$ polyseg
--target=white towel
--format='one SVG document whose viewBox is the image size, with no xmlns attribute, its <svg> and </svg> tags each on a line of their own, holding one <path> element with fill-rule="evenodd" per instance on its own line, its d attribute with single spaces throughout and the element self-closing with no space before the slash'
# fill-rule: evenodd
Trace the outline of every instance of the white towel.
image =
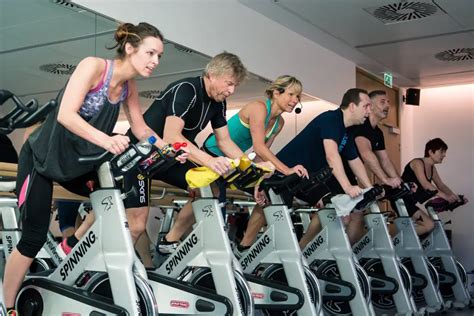
<svg viewBox="0 0 474 316">
<path fill-rule="evenodd" d="M 339 216 L 345 216 L 350 214 L 354 209 L 357 204 L 363 199 L 364 195 L 362 194 L 352 199 L 349 195 L 345 194 L 339 194 L 331 198 L 331 202 L 332 202 L 336 210 L 336 214 Z M 367 189 L 362 189 L 363 193 L 367 192 L 371 188 L 365 188 Z"/>
</svg>

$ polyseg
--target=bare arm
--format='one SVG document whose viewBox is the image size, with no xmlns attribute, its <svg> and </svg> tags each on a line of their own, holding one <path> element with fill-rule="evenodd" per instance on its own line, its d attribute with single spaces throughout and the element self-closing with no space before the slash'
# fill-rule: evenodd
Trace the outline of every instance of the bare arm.
<svg viewBox="0 0 474 316">
<path fill-rule="evenodd" d="M 435 182 L 436 186 L 438 189 L 438 195 L 451 202 L 453 202 L 459 199 L 459 197 L 442 181 L 436 169 L 437 168 L 433 168 L 433 181 Z"/>
<path fill-rule="evenodd" d="M 189 159 L 201 165 L 207 165 L 204 163 L 212 158 L 212 157 L 198 148 L 181 134 L 185 124 L 184 120 L 179 117 L 175 116 L 168 116 L 165 121 L 163 136 L 163 140 L 168 143 L 182 142 L 186 142 L 189 150 Z"/>
<path fill-rule="evenodd" d="M 129 141 L 128 137 L 119 135 L 112 137 L 97 129 L 85 121 L 78 113 L 89 90 L 98 84 L 102 73 L 105 69 L 105 64 L 103 60 L 95 57 L 88 57 L 81 61 L 72 75 L 66 87 L 60 106 L 57 119 L 60 124 L 73 133 L 90 142 L 115 154 L 123 152 L 128 146 Z"/>
<path fill-rule="evenodd" d="M 361 194 L 362 190 L 357 186 L 352 186 L 345 173 L 341 157 L 338 151 L 338 145 L 334 140 L 330 139 L 324 139 L 323 142 L 324 147 L 328 164 L 332 168 L 332 172 L 346 194 L 350 195 L 351 197 L 355 197 Z"/>
<path fill-rule="evenodd" d="M 368 188 L 372 186 L 372 184 L 369 178 L 365 168 L 362 162 L 359 158 L 355 158 L 357 159 L 349 160 L 348 162 L 351 169 L 354 173 L 358 180 L 362 185 L 364 188 Z"/>
<path fill-rule="evenodd" d="M 175 116 L 169 116 L 166 118 L 164 130 L 163 139 L 166 143 L 185 142 L 189 145 L 187 146 L 189 153 L 189 159 L 201 165 L 206 166 L 221 175 L 224 174 L 230 170 L 230 165 L 225 157 L 213 157 L 196 147 L 193 143 L 188 140 L 182 135 L 182 131 L 185 125 L 184 120 L 179 117 Z"/>
<path fill-rule="evenodd" d="M 391 160 L 388 156 L 388 154 L 386 150 L 378 150 L 380 151 L 375 151 L 375 152 L 378 157 L 383 169 L 384 169 L 387 175 L 392 178 L 400 178 L 399 174 L 396 170 Z"/>
<path fill-rule="evenodd" d="M 267 142 L 265 142 L 265 120 L 267 113 L 264 103 L 260 102 L 256 102 L 252 105 L 252 111 L 248 118 L 252 140 L 253 149 L 261 161 L 269 161 L 274 165 L 276 170 L 286 175 L 297 172 L 294 168 L 290 168 L 280 161 L 270 149 L 270 147 L 276 137 L 280 132 L 284 125 L 284 121 L 282 117 L 280 117 L 277 131 L 273 134 Z M 304 167 L 300 166 L 302 170 L 299 174 L 308 177 L 308 173 Z"/>
<path fill-rule="evenodd" d="M 377 157 L 374 153 L 370 142 L 367 138 L 362 136 L 355 137 L 355 142 L 358 150 L 364 162 L 369 168 L 382 182 L 386 183 L 389 177 L 385 173 Z"/>
<path fill-rule="evenodd" d="M 130 128 L 137 139 L 142 140 L 152 135 L 156 136 L 156 146 L 161 148 L 167 145 L 144 121 L 139 102 L 138 94 L 135 80 L 129 80 L 128 85 L 129 92 L 126 101 L 123 105 L 124 111 L 130 124 Z"/>
<path fill-rule="evenodd" d="M 218 147 L 225 155 L 225 156 L 233 159 L 242 157 L 244 154 L 241 149 L 237 146 L 231 138 L 229 133 L 228 126 L 226 125 L 219 128 L 213 130 L 216 138 L 216 142 Z"/>
</svg>

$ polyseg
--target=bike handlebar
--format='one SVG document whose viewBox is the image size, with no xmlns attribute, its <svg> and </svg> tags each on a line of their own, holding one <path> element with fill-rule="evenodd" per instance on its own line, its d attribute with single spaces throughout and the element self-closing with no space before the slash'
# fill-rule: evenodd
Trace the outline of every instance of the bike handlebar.
<svg viewBox="0 0 474 316">
<path fill-rule="evenodd" d="M 459 195 L 459 197 L 460 201 L 456 201 L 451 203 L 444 199 L 439 197 L 429 201 L 426 203 L 426 207 L 432 207 L 435 212 L 439 213 L 445 211 L 453 211 L 460 206 L 465 205 L 464 195 Z"/>
<path fill-rule="evenodd" d="M 332 176 L 332 172 L 331 168 L 328 167 L 320 169 L 318 172 L 311 173 L 309 179 L 298 176 L 295 172 L 287 176 L 281 174 L 277 174 L 269 179 L 265 179 L 260 185 L 263 190 L 267 191 L 271 188 L 274 192 L 278 194 L 285 190 L 289 191 L 289 193 L 294 194 L 301 192 L 303 194 L 310 191 L 314 188 L 325 182 Z"/>
<path fill-rule="evenodd" d="M 412 193 L 409 183 L 402 183 L 399 188 L 393 188 L 390 186 L 386 185 L 382 185 L 383 188 L 385 193 L 384 197 L 381 199 L 391 200 L 395 201 L 408 195 Z"/>
<path fill-rule="evenodd" d="M 40 121 L 53 109 L 57 106 L 57 101 L 53 99 L 44 105 L 38 108 L 38 104 L 37 100 L 33 98 L 26 105 L 15 95 L 9 91 L 0 89 L 0 105 L 3 105 L 6 101 L 10 99 L 14 102 L 15 106 L 12 110 L 2 117 L 0 119 L 0 134 L 8 134 L 18 128 L 26 128 Z"/>
<path fill-rule="evenodd" d="M 159 169 L 162 172 L 164 165 L 168 165 L 167 168 L 176 162 L 175 156 L 176 157 L 184 153 L 185 152 L 179 148 L 186 147 L 186 143 L 181 143 L 179 144 L 173 144 L 173 152 L 168 151 L 164 153 L 161 150 L 154 146 L 147 154 L 143 154 L 137 147 L 136 144 L 130 144 L 129 148 L 122 153 L 118 155 L 113 156 L 113 154 L 107 151 L 105 151 L 99 154 L 79 157 L 77 162 L 80 164 L 93 164 L 97 165 L 109 160 L 111 163 L 111 170 L 115 178 L 119 178 L 129 171 L 138 167 L 144 163 L 146 163 L 146 170 L 144 171 L 140 170 L 140 172 L 149 178 Z M 131 146 L 135 150 L 136 155 L 132 157 L 128 157 L 130 148 Z M 124 163 L 120 164 L 118 162 L 123 157 L 125 157 Z"/>
<path fill-rule="evenodd" d="M 374 185 L 372 188 L 363 194 L 363 198 L 355 207 L 356 210 L 361 210 L 365 209 L 368 205 L 377 200 L 377 197 L 381 195 L 384 191 L 383 187 L 379 185 Z"/>
</svg>

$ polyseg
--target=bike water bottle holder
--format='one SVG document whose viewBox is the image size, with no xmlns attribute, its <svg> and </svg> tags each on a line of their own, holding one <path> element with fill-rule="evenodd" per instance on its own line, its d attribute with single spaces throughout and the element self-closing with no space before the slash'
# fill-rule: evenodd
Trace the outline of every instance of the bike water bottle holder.
<svg viewBox="0 0 474 316">
<path fill-rule="evenodd" d="M 138 149 L 137 144 L 130 144 L 130 145 L 126 152 L 113 158 L 111 162 L 113 172 L 116 177 L 122 176 L 127 172 L 138 167 L 139 172 L 147 178 L 151 178 L 157 171 L 165 171 L 177 162 L 176 157 L 184 153 L 184 151 L 179 149 L 182 147 L 186 147 L 187 143 L 176 143 L 171 146 L 169 146 L 161 150 L 155 146 L 153 146 L 150 152 L 146 154 L 144 154 Z M 134 151 L 133 155 L 130 155 L 131 150 Z M 129 154 L 129 157 L 125 156 Z"/>
<path fill-rule="evenodd" d="M 123 153 L 114 157 L 110 161 L 113 173 L 116 178 L 122 176 L 129 171 L 136 167 L 138 163 L 150 155 L 141 153 L 136 144 L 130 144 L 127 150 Z"/>
</svg>

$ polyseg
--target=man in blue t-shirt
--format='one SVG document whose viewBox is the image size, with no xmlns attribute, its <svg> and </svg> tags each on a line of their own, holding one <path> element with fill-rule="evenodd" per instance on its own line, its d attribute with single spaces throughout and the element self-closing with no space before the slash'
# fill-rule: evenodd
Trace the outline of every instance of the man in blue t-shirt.
<svg viewBox="0 0 474 316">
<path fill-rule="evenodd" d="M 344 170 L 341 156 L 348 160 L 349 166 L 357 177 L 363 188 L 372 186 L 362 162 L 358 157 L 353 136 L 348 129 L 350 126 L 363 124 L 370 113 L 370 98 L 365 90 L 355 88 L 348 90 L 344 95 L 340 107 L 336 110 L 324 112 L 313 120 L 292 140 L 277 154 L 277 158 L 288 165 L 302 164 L 310 173 L 315 172 L 328 165 L 332 170 L 334 177 L 328 181 L 329 190 L 321 186 L 316 188 L 317 192 L 312 192 L 305 196 L 297 196 L 312 206 L 330 191 L 334 193 L 345 193 L 352 197 L 356 197 L 362 193 L 362 189 L 357 185 L 352 185 L 348 179 Z M 265 223 L 263 215 L 254 211 L 250 219 L 246 233 L 239 246 L 238 251 L 242 252 L 253 243 L 255 236 L 251 236 Z M 346 219 L 348 239 L 353 243 L 362 237 L 364 233 L 363 226 L 363 217 L 361 213 L 349 215 Z M 300 240 L 300 246 L 304 247 L 321 229 L 318 217 L 314 216 L 305 236 Z"/>
</svg>

